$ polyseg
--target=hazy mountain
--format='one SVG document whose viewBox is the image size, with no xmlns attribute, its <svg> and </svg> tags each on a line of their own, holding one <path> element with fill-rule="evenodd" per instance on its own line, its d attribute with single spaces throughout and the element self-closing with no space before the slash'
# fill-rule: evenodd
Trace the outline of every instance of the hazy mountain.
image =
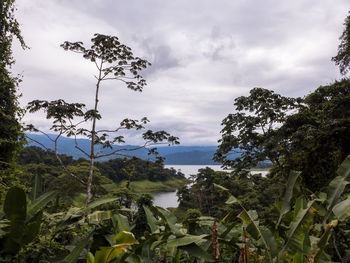
<svg viewBox="0 0 350 263">
<path fill-rule="evenodd" d="M 216 164 L 212 159 L 212 158 L 218 146 L 159 146 L 157 148 L 160 156 L 165 158 L 164 164 L 181 164 L 204 165 Z M 66 154 L 73 157 L 75 160 L 82 157 L 85 158 L 87 157 L 80 151 L 75 148 L 75 141 L 71 138 L 63 137 L 59 139 L 57 150 L 61 154 Z M 44 135 L 40 134 L 28 134 L 29 137 L 39 142 L 46 147 L 53 149 L 54 145 L 52 141 Z M 148 152 L 146 149 L 138 149 L 140 150 L 129 152 L 122 152 L 120 153 L 131 154 L 142 159 L 149 159 Z M 88 153 L 90 148 L 90 140 L 86 139 L 77 139 L 80 148 L 84 151 Z M 99 159 L 99 161 L 104 161 L 110 159 L 118 158 L 118 155 L 113 155 Z M 36 146 L 43 147 L 34 142 L 30 142 L 27 146 Z M 126 145 L 121 148 L 127 149 L 131 149 L 136 146 Z M 114 145 L 113 149 L 119 149 L 122 147 Z M 55 135 L 48 135 L 53 139 Z M 104 150 L 105 154 L 111 150 Z"/>
</svg>

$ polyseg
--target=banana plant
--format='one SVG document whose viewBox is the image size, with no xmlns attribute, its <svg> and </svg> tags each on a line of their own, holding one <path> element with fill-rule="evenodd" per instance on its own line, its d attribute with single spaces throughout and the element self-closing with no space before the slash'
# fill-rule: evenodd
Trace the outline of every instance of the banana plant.
<svg viewBox="0 0 350 263">
<path fill-rule="evenodd" d="M 203 216 L 191 221 L 192 224 L 196 224 L 196 232 L 190 234 L 184 224 L 177 222 L 177 218 L 169 211 L 160 207 L 151 207 L 143 206 L 150 232 L 146 231 L 142 237 L 138 239 L 138 242 L 129 249 L 121 258 L 118 262 L 216 262 L 219 257 L 219 243 L 225 243 L 224 246 L 229 245 L 238 240 L 239 232 L 231 225 L 226 228 L 222 222 L 218 222 L 212 217 Z M 126 216 L 122 220 L 118 220 L 118 225 L 128 227 L 129 223 L 125 222 Z M 121 215 L 114 215 L 119 217 Z"/>
<path fill-rule="evenodd" d="M 334 227 L 340 222 L 347 220 L 350 216 L 350 198 L 340 200 L 346 185 L 350 183 L 350 156 L 348 156 L 340 166 L 337 172 L 338 176 L 330 182 L 328 189 L 328 194 L 320 193 L 318 197 L 315 196 L 309 201 L 302 197 L 297 198 L 293 207 L 291 204 L 293 194 L 299 174 L 295 172 L 291 173 L 289 177 L 285 195 L 280 213 L 280 217 L 275 225 L 270 227 L 260 226 L 257 213 L 254 211 L 247 211 L 240 201 L 231 194 L 226 202 L 227 205 L 237 204 L 241 206 L 242 212 L 237 216 L 242 220 L 243 226 L 242 230 L 241 247 L 241 253 L 240 258 L 241 262 L 265 262 L 269 263 L 278 262 L 325 262 L 330 261 L 330 257 L 325 253 L 325 249 L 329 246 L 329 239 Z M 225 188 L 216 184 L 216 188 L 221 191 L 229 191 Z M 319 231 L 316 231 L 315 226 L 319 226 Z M 315 224 L 320 221 L 323 224 Z"/>
<path fill-rule="evenodd" d="M 88 252 L 87 259 L 87 263 L 106 263 L 110 262 L 122 254 L 127 252 L 127 247 L 129 247 L 135 244 L 136 240 L 134 236 L 131 232 L 123 231 L 114 236 L 113 239 L 114 244 L 112 246 L 108 247 L 102 247 L 97 251 L 96 251 L 94 256 L 91 252 Z"/>
<path fill-rule="evenodd" d="M 24 190 L 18 187 L 13 187 L 8 190 L 0 216 L 0 256 L 4 261 L 12 262 L 14 258 L 22 248 L 34 240 L 37 236 L 39 232 L 43 214 L 42 212 L 46 205 L 56 197 L 57 192 L 48 192 L 42 195 L 31 202 L 27 202 L 27 197 Z"/>
</svg>

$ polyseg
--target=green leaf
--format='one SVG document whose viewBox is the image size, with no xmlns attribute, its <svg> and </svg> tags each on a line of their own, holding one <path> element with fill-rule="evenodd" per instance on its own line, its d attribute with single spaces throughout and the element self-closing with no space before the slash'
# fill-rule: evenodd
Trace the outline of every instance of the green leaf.
<svg viewBox="0 0 350 263">
<path fill-rule="evenodd" d="M 186 235 L 187 231 L 187 230 L 182 227 L 182 225 L 180 225 L 176 224 L 177 218 L 171 213 L 167 210 L 163 208 L 159 207 L 156 207 L 156 212 L 157 210 L 158 214 L 165 222 L 170 229 L 172 233 L 173 234 L 177 237 L 181 237 Z"/>
<path fill-rule="evenodd" d="M 31 222 L 27 223 L 25 226 L 23 238 L 22 242 L 23 244 L 27 244 L 31 242 L 36 238 L 39 233 L 41 223 L 42 219 L 42 212 L 40 212 L 36 214 L 34 218 L 32 218 Z"/>
<path fill-rule="evenodd" d="M 132 244 L 136 243 L 136 240 L 134 236 L 131 232 L 123 231 L 119 233 L 113 238 L 115 240 L 116 244 L 122 244 L 126 245 L 128 244 Z"/>
<path fill-rule="evenodd" d="M 130 227 L 128 219 L 126 216 L 119 214 L 113 215 L 113 219 L 116 223 L 116 227 L 118 230 L 118 232 L 125 231 L 129 231 L 130 229 Z"/>
<path fill-rule="evenodd" d="M 274 253 L 276 247 L 274 239 L 272 233 L 264 229 L 264 235 L 262 232 L 259 226 L 258 227 L 258 222 L 256 221 L 257 217 L 256 211 L 246 211 L 246 209 L 242 206 L 241 206 L 243 210 L 239 215 L 238 217 L 247 225 L 247 230 L 250 235 L 254 238 L 258 240 L 259 239 L 261 239 L 264 245 L 266 254 L 267 254 L 267 258 L 268 262 L 272 263 L 272 259 L 273 257 L 271 253 L 273 251 Z"/>
<path fill-rule="evenodd" d="M 220 191 L 228 191 L 228 189 L 220 185 L 213 183 L 214 188 Z"/>
<path fill-rule="evenodd" d="M 107 210 L 109 211 L 95 211 L 91 214 L 88 215 L 88 219 L 90 223 L 101 223 L 102 221 L 110 219 L 112 216 L 111 211 Z"/>
<path fill-rule="evenodd" d="M 4 251 L 12 254 L 16 254 L 20 248 L 20 244 L 22 243 L 23 231 L 25 226 L 26 214 L 26 196 L 24 190 L 17 187 L 13 187 L 8 190 L 5 200 L 4 204 L 4 208 L 3 208 L 8 220 L 10 220 L 10 229 L 9 234 L 4 243 Z"/>
<path fill-rule="evenodd" d="M 121 247 L 114 248 L 112 247 L 101 247 L 95 254 L 95 263 L 107 263 L 116 258 L 116 257 L 124 252 L 125 252 L 125 248 Z"/>
<path fill-rule="evenodd" d="M 32 179 L 34 179 L 32 183 L 31 197 L 33 201 L 34 200 L 39 196 L 41 192 L 42 186 L 41 181 L 42 183 L 42 179 L 40 174 L 38 174 Z"/>
<path fill-rule="evenodd" d="M 293 192 L 295 184 L 300 175 L 300 173 L 295 171 L 293 171 L 289 174 L 287 186 L 283 200 L 282 206 L 280 214 L 278 221 L 276 225 L 276 229 L 277 229 L 282 219 L 283 215 L 284 215 L 291 210 L 290 202 L 293 196 Z"/>
<path fill-rule="evenodd" d="M 27 205 L 26 200 L 26 196 L 24 190 L 20 188 L 16 187 L 12 187 L 7 192 L 4 204 L 4 211 L 7 217 L 11 222 L 24 221 L 26 218 Z"/>
<path fill-rule="evenodd" d="M 152 232 L 154 232 L 158 230 L 157 221 L 155 217 L 153 215 L 149 208 L 145 206 L 143 206 L 143 208 L 146 214 L 147 222 Z"/>
<path fill-rule="evenodd" d="M 350 183 L 350 154 L 343 162 L 340 166 L 337 171 L 338 176 L 331 181 L 328 188 L 328 199 L 327 214 L 324 219 L 323 223 L 327 223 L 326 222 L 331 213 L 334 206 L 335 206 L 343 192 L 346 186 L 346 185 Z"/>
<path fill-rule="evenodd" d="M 191 256 L 200 259 L 205 260 L 205 262 L 215 262 L 215 260 L 208 252 L 204 250 L 196 244 L 195 243 L 191 243 L 191 244 L 184 246 L 181 247 L 181 249 L 187 252 Z"/>
<path fill-rule="evenodd" d="M 168 241 L 167 243 L 167 247 L 170 248 L 174 247 L 185 246 L 198 241 L 208 236 L 209 235 L 204 234 L 202 235 L 197 236 L 191 235 L 187 235 L 184 237 L 176 238 Z"/>
<path fill-rule="evenodd" d="M 337 220 L 344 221 L 350 217 L 350 195 L 347 199 L 340 202 L 334 206 L 332 210 L 333 210 L 334 215 L 339 219 Z"/>
<path fill-rule="evenodd" d="M 317 244 L 310 254 L 309 257 L 310 258 L 312 257 L 314 261 L 313 262 L 315 263 L 320 262 L 322 255 L 328 244 L 328 241 L 333 228 L 338 224 L 337 220 L 332 220 L 325 228 L 325 230 L 321 237 L 317 243 Z"/>
<path fill-rule="evenodd" d="M 48 192 L 42 195 L 38 198 L 33 201 L 28 207 L 27 218 L 26 222 L 28 222 L 40 211 L 51 201 L 55 198 L 58 192 L 56 191 L 50 191 L 52 192 Z"/>
<path fill-rule="evenodd" d="M 230 195 L 228 199 L 225 203 L 229 205 L 234 204 L 240 204 L 239 200 L 235 197 L 231 195 Z"/>
<path fill-rule="evenodd" d="M 95 259 L 94 255 L 90 252 L 88 252 L 87 255 L 87 263 L 95 263 Z"/>
<path fill-rule="evenodd" d="M 285 254 L 287 250 L 292 252 L 292 255 L 295 251 L 300 250 L 302 250 L 304 244 L 305 234 L 305 230 L 312 224 L 313 216 L 313 210 L 312 206 L 315 201 L 314 200 L 309 202 L 307 208 L 305 209 L 301 209 L 296 217 L 291 223 L 290 228 L 287 234 L 287 240 L 279 255 L 279 259 L 282 260 L 285 256 Z"/>
<path fill-rule="evenodd" d="M 68 255 L 60 262 L 63 263 L 76 263 L 79 258 L 80 255 L 86 246 L 89 244 L 91 236 L 92 236 L 93 232 L 93 230 L 88 236 L 81 240 L 78 244 L 69 255 Z"/>
<path fill-rule="evenodd" d="M 105 198 L 101 198 L 92 202 L 87 205 L 88 206 L 84 208 L 83 211 L 86 212 L 101 205 L 118 200 L 120 198 L 118 197 L 109 197 Z"/>
<path fill-rule="evenodd" d="M 122 253 L 126 252 L 126 247 L 130 246 L 136 243 L 136 240 L 134 236 L 131 232 L 122 231 L 122 232 L 117 234 L 114 238 L 116 243 L 117 244 L 111 247 L 102 247 L 96 252 L 95 257 L 95 263 L 107 263 L 111 261 L 116 258 L 116 257 Z"/>
</svg>

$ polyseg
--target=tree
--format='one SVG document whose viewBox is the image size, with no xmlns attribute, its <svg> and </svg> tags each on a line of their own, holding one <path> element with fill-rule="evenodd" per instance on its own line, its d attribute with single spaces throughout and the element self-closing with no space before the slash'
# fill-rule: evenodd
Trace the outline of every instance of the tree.
<svg viewBox="0 0 350 263">
<path fill-rule="evenodd" d="M 340 72 L 343 76 L 344 75 L 349 71 L 350 67 L 350 11 L 349 14 L 346 18 L 344 24 L 345 27 L 343 32 L 339 39 L 340 39 L 340 43 L 338 47 L 338 52 L 336 56 L 331 59 L 335 62 L 335 64 L 339 66 Z"/>
<path fill-rule="evenodd" d="M 234 102 L 236 113 L 230 114 L 222 121 L 222 137 L 219 141 L 219 147 L 214 157 L 215 160 L 221 162 L 226 167 L 233 167 L 238 172 L 244 169 L 250 168 L 255 166 L 260 162 L 268 160 L 281 167 L 280 158 L 285 155 L 287 151 L 286 147 L 288 143 L 279 131 L 279 127 L 283 124 L 289 114 L 300 106 L 302 100 L 299 98 L 294 98 L 284 97 L 269 90 L 261 88 L 253 88 L 247 97 L 243 96 L 236 98 Z M 240 153 L 239 158 L 231 159 L 230 155 L 236 152 Z"/>
<path fill-rule="evenodd" d="M 289 143 L 289 158 L 284 160 L 285 164 L 296 170 L 300 170 L 304 185 L 311 190 L 315 191 L 327 185 L 331 179 L 335 177 L 337 168 L 350 153 L 350 80 L 343 79 L 332 84 L 320 87 L 310 94 L 305 97 L 303 101 L 303 107 L 296 113 L 288 117 L 283 125 L 280 129 Z"/>
<path fill-rule="evenodd" d="M 131 148 L 122 148 L 114 149 L 112 145 L 116 143 L 121 144 L 125 143 L 124 136 L 117 134 L 122 130 L 128 130 L 133 129 L 140 130 L 146 128 L 143 126 L 149 122 L 147 118 L 143 118 L 139 120 L 125 119 L 120 122 L 120 126 L 115 128 L 97 130 L 97 123 L 102 117 L 98 111 L 100 90 L 104 81 L 113 80 L 117 80 L 124 83 L 126 87 L 132 90 L 141 92 L 146 84 L 144 79 L 139 72 L 151 64 L 147 60 L 136 57 L 132 53 L 131 48 L 121 43 L 117 37 L 99 34 L 95 34 L 91 40 L 92 44 L 90 48 L 85 48 L 82 42 L 64 42 L 60 47 L 83 55 L 84 58 L 90 60 L 96 67 L 97 75 L 93 76 L 97 79 L 95 91 L 94 108 L 92 109 L 84 110 L 85 105 L 81 103 L 68 103 L 62 100 L 50 101 L 52 102 L 36 100 L 29 103 L 28 108 L 30 112 L 35 112 L 39 110 L 44 110 L 47 114 L 47 119 L 53 119 L 53 124 L 51 130 L 59 134 L 54 138 L 47 137 L 54 143 L 54 150 L 58 159 L 57 146 L 59 138 L 64 135 L 75 137 L 76 148 L 82 152 L 90 161 L 89 174 L 87 180 L 83 180 L 72 173 L 65 168 L 65 171 L 77 180 L 86 186 L 87 196 L 87 203 L 92 199 L 92 191 L 91 193 L 94 166 L 95 160 L 99 158 L 114 155 L 125 156 L 130 157 L 129 152 L 142 148 L 145 148 L 166 141 L 166 143 L 178 143 L 177 138 L 164 131 L 160 131 L 154 132 L 150 130 L 146 131 L 142 136 L 145 141 L 143 145 Z M 77 136 L 85 136 L 91 140 L 91 147 L 89 153 L 80 148 L 77 140 Z M 91 126 L 90 130 L 79 125 L 90 122 Z M 38 131 L 33 126 L 29 126 L 31 130 Z M 150 149 L 150 153 L 156 153 L 155 149 Z M 73 123 L 77 118 L 81 118 L 77 122 Z M 98 145 L 101 149 L 95 149 Z"/>
<path fill-rule="evenodd" d="M 20 78 L 13 77 L 10 71 L 11 67 L 15 62 L 12 56 L 12 42 L 14 37 L 18 39 L 23 49 L 26 48 L 18 23 L 14 15 L 15 8 L 14 4 L 15 0 L 6 0 L 0 2 L 0 124 L 0 169 L 1 177 L 0 182 L 1 188 L 11 186 L 14 178 L 7 174 L 10 170 L 8 168 L 12 167 L 21 144 L 19 140 L 21 133 L 21 126 L 18 120 L 21 110 L 18 105 L 16 90 Z"/>
</svg>

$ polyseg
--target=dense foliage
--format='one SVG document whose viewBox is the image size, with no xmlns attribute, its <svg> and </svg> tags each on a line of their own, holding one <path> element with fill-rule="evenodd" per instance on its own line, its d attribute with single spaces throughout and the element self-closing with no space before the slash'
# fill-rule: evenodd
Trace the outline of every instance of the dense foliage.
<svg viewBox="0 0 350 263">
<path fill-rule="evenodd" d="M 58 196 L 63 196 L 70 205 L 74 199 L 84 195 L 84 186 L 74 179 L 70 177 L 62 167 L 56 157 L 55 152 L 44 150 L 38 147 L 31 146 L 23 148 L 18 157 L 17 162 L 22 173 L 18 177 L 23 185 L 30 189 L 35 180 L 39 180 L 40 188 L 39 193 L 43 193 L 49 190 L 60 189 L 66 189 Z M 121 182 L 127 181 L 129 186 L 132 182 L 144 180 L 153 181 L 166 181 L 175 179 L 184 180 L 184 175 L 174 169 L 168 169 L 161 163 L 146 161 L 135 158 L 130 159 L 113 159 L 106 162 L 96 163 L 94 170 L 95 175 L 93 183 L 93 193 L 95 197 L 107 194 L 108 190 L 114 191 Z M 71 156 L 59 155 L 60 159 L 68 170 L 81 178 L 85 177 L 89 170 L 89 166 L 88 161 L 82 158 L 75 161 Z"/>
<path fill-rule="evenodd" d="M 10 70 L 15 61 L 14 60 L 12 54 L 12 42 L 14 37 L 18 39 L 23 48 L 26 47 L 19 28 L 19 25 L 14 15 L 15 8 L 14 4 L 14 0 L 0 1 L 0 124 L 0 198 L 4 190 L 15 184 L 16 180 L 12 175 L 14 167 L 14 160 L 16 155 L 21 147 L 21 142 L 19 139 L 21 135 L 21 127 L 19 123 L 19 117 L 21 114 L 21 109 L 19 108 L 17 100 L 18 96 L 16 92 L 18 83 L 20 79 L 13 76 Z"/>
<path fill-rule="evenodd" d="M 237 215 L 241 209 L 237 206 L 229 206 L 225 204 L 227 193 L 223 193 L 219 195 L 217 190 L 213 185 L 219 184 L 230 190 L 229 193 L 239 198 L 247 209 L 253 209 L 258 211 L 261 216 L 261 220 L 270 222 L 278 216 L 273 205 L 277 202 L 282 195 L 285 187 L 285 181 L 278 177 L 273 177 L 271 174 L 266 177 L 261 176 L 261 174 L 251 174 L 246 177 L 239 177 L 227 172 L 218 172 L 208 168 L 198 170 L 198 174 L 192 176 L 192 184 L 185 186 L 179 190 L 177 194 L 179 199 L 179 210 L 198 209 L 202 214 L 212 216 L 216 218 L 222 218 L 230 211 L 235 211 Z"/>
</svg>

